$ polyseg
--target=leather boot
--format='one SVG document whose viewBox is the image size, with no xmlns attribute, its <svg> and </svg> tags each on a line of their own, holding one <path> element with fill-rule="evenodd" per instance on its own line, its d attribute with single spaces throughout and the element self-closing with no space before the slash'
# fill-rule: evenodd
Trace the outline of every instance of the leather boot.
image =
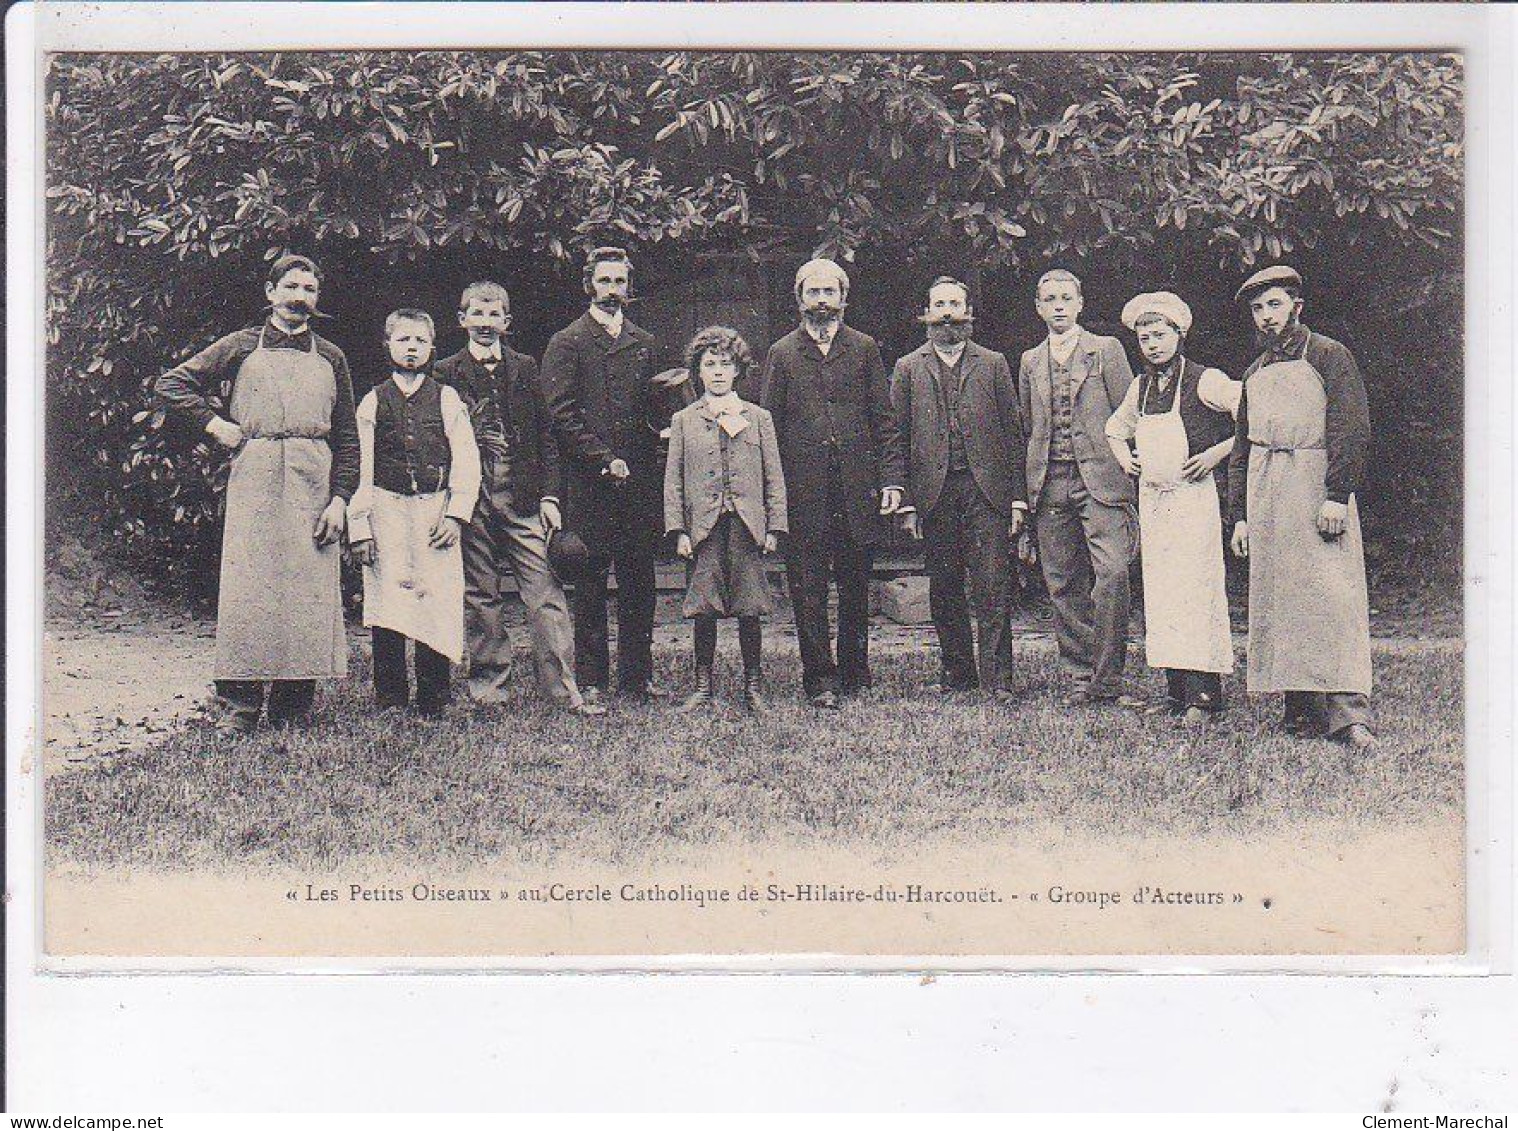
<svg viewBox="0 0 1518 1131">
<path fill-rule="evenodd" d="M 751 672 L 746 670 L 744 674 L 743 686 L 741 696 L 741 704 L 747 712 L 756 714 L 766 710 L 767 703 L 762 693 L 760 675 L 756 672 Z"/>
<path fill-rule="evenodd" d="M 691 695 L 686 698 L 681 707 L 681 711 L 692 712 L 708 708 L 713 701 L 714 685 L 713 668 L 709 666 L 697 666 L 695 688 Z"/>
</svg>

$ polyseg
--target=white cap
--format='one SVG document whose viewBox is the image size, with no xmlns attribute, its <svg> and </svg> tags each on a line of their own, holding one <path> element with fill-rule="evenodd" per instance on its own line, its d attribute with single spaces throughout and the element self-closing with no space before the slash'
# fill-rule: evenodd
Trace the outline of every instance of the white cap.
<svg viewBox="0 0 1518 1131">
<path fill-rule="evenodd" d="M 1180 297 L 1170 292 L 1151 292 L 1137 295 L 1126 304 L 1121 313 L 1121 322 L 1131 330 L 1135 329 L 1139 320 L 1147 315 L 1157 315 L 1172 323 L 1181 334 L 1189 333 L 1193 320 L 1191 309 Z"/>
</svg>

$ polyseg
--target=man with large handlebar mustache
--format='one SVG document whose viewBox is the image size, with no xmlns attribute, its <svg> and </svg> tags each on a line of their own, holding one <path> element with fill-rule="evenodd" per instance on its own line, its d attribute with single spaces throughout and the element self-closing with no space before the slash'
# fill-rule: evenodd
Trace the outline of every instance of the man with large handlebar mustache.
<svg viewBox="0 0 1518 1131">
<path fill-rule="evenodd" d="M 340 542 L 346 526 L 346 506 L 359 482 L 359 441 L 351 379 L 343 351 L 311 329 L 323 278 L 317 264 L 304 256 L 283 255 L 272 264 L 264 290 L 272 311 L 265 323 L 223 337 L 158 379 L 154 388 L 161 401 L 231 453 L 219 587 L 215 669 L 216 694 L 224 709 L 219 728 L 244 733 L 256 727 L 266 699 L 270 722 L 295 722 L 310 712 L 317 679 L 345 676 L 347 656 L 340 593 Z M 229 383 L 231 392 L 223 403 L 218 391 Z"/>
</svg>

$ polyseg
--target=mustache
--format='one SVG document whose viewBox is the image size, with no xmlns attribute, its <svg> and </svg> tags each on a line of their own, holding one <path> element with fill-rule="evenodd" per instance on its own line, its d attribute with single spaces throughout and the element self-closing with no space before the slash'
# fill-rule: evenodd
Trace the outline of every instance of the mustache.
<svg viewBox="0 0 1518 1131">
<path fill-rule="evenodd" d="M 329 319 L 335 316 L 328 313 L 303 300 L 292 300 L 278 304 L 266 304 L 264 309 L 271 311 L 278 306 L 284 306 L 294 308 L 302 311 L 312 318 Z"/>
<path fill-rule="evenodd" d="M 972 325 L 974 321 L 973 315 L 957 315 L 946 313 L 941 315 L 935 316 L 925 314 L 918 316 L 918 321 L 926 326 L 957 325 Z"/>
</svg>

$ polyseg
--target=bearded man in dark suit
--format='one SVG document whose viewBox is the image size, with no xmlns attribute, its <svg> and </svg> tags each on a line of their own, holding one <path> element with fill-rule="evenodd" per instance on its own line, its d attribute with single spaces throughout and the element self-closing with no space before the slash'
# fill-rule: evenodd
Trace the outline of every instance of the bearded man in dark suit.
<svg viewBox="0 0 1518 1131">
<path fill-rule="evenodd" d="M 834 260 L 813 259 L 796 272 L 795 293 L 803 322 L 769 349 L 763 371 L 761 403 L 773 416 L 787 485 L 790 532 L 785 545 L 788 578 L 802 660 L 804 693 L 817 708 L 837 709 L 840 695 L 865 690 L 872 682 L 868 661 L 869 586 L 874 553 L 888 534 L 883 516 L 895 514 L 903 500 L 904 452 L 893 423 L 886 371 L 875 339 L 843 323 L 849 284 L 847 273 Z M 837 658 L 833 654 L 828 605 L 829 581 L 837 581 L 839 611 Z"/>
</svg>

